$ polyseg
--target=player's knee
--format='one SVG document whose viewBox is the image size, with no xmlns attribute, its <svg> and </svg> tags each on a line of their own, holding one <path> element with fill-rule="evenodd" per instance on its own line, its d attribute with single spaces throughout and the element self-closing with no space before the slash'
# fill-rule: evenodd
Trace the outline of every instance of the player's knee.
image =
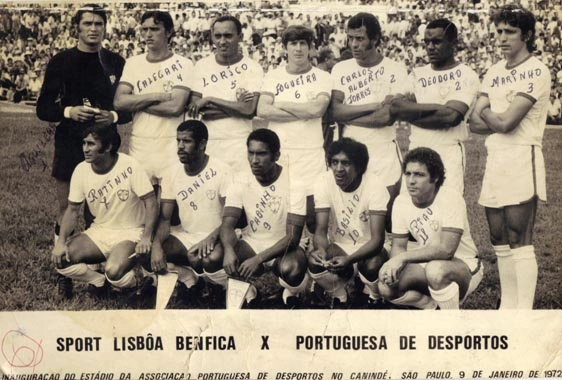
<svg viewBox="0 0 562 380">
<path fill-rule="evenodd" d="M 107 278 L 112 281 L 117 281 L 121 279 L 124 275 L 126 271 L 123 267 L 115 263 L 111 263 L 107 262 L 105 268 L 105 273 Z"/>
<path fill-rule="evenodd" d="M 222 253 L 218 254 L 213 251 L 214 252 L 210 255 L 202 259 L 202 263 L 203 267 L 206 272 L 215 272 L 221 269 L 222 269 L 223 261 L 223 257 Z"/>
<path fill-rule="evenodd" d="M 398 290 L 395 288 L 389 287 L 387 284 L 382 281 L 378 281 L 378 289 L 380 294 L 384 299 L 391 300 L 397 298 L 398 298 Z"/>
<path fill-rule="evenodd" d="M 425 270 L 426 279 L 429 286 L 436 289 L 439 289 L 449 284 L 450 280 L 449 271 L 447 265 L 447 261 L 441 260 L 435 260 L 427 263 Z"/>
<path fill-rule="evenodd" d="M 301 264 L 296 260 L 282 260 L 279 264 L 278 269 L 280 277 L 285 281 L 290 284 L 297 284 L 301 282 L 304 277 L 306 271 L 306 267 Z"/>
</svg>

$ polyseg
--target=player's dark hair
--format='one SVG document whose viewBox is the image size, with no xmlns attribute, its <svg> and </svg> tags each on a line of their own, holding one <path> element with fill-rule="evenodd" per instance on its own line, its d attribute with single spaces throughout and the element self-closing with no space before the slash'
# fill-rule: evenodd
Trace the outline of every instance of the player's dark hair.
<svg viewBox="0 0 562 380">
<path fill-rule="evenodd" d="M 214 31 L 214 27 L 217 22 L 229 22 L 227 21 L 233 22 L 236 28 L 238 36 L 242 33 L 242 25 L 239 20 L 235 17 L 231 15 L 224 15 L 217 18 L 212 22 L 211 27 L 211 31 Z"/>
<path fill-rule="evenodd" d="M 370 40 L 375 40 L 375 47 L 379 45 L 381 40 L 382 33 L 380 24 L 377 18 L 373 15 L 369 13 L 364 12 L 360 12 L 349 19 L 347 25 L 348 30 L 351 29 L 358 29 L 364 26 L 366 30 L 367 35 Z"/>
<path fill-rule="evenodd" d="M 208 130 L 205 124 L 201 121 L 193 119 L 194 120 L 187 120 L 181 123 L 177 128 L 177 132 L 191 132 L 193 138 L 198 145 L 203 140 L 208 140 Z"/>
<path fill-rule="evenodd" d="M 331 143 L 327 150 L 326 157 L 328 165 L 329 167 L 333 156 L 340 153 L 345 153 L 360 175 L 364 174 L 367 168 L 369 160 L 369 156 L 367 146 L 353 139 L 345 137 L 337 141 Z"/>
<path fill-rule="evenodd" d="M 301 40 L 305 40 L 310 48 L 314 37 L 314 33 L 311 29 L 306 27 L 302 25 L 291 25 L 285 29 L 282 35 L 282 44 L 285 48 L 287 46 L 288 42 Z"/>
<path fill-rule="evenodd" d="M 168 43 L 174 35 L 174 23 L 171 15 L 167 12 L 156 10 L 152 10 L 144 13 L 141 18 L 141 24 L 145 22 L 148 19 L 152 18 L 155 24 L 163 24 L 164 28 L 166 32 L 170 32 L 172 33 L 169 38 Z"/>
<path fill-rule="evenodd" d="M 93 124 L 93 125 L 86 127 L 83 132 L 82 137 L 85 138 L 90 134 L 101 142 L 101 149 L 106 150 L 111 144 L 111 149 L 110 154 L 115 155 L 119 149 L 121 144 L 121 138 L 119 134 L 115 125 L 106 126 L 98 124 Z"/>
<path fill-rule="evenodd" d="M 440 156 L 438 153 L 431 149 L 426 147 L 421 147 L 410 150 L 403 161 L 403 173 L 405 173 L 408 163 L 414 162 L 426 165 L 431 181 L 435 181 L 436 189 L 439 189 L 445 181 L 445 172 L 444 165 Z"/>
<path fill-rule="evenodd" d="M 526 41 L 526 45 L 529 52 L 533 52 L 536 47 L 535 43 L 536 33 L 535 26 L 536 20 L 534 15 L 528 10 L 516 4 L 508 4 L 501 7 L 493 14 L 492 19 L 496 27 L 499 23 L 503 22 L 513 27 L 521 29 L 522 38 Z"/>
<path fill-rule="evenodd" d="M 445 35 L 448 41 L 452 42 L 456 42 L 458 38 L 458 32 L 457 28 L 455 24 L 449 20 L 444 18 L 440 18 L 432 21 L 427 25 L 426 29 L 434 29 L 439 28 L 443 29 Z"/>
<path fill-rule="evenodd" d="M 99 16 L 103 19 L 105 25 L 107 25 L 107 17 L 106 12 L 104 8 L 97 4 L 86 4 L 77 9 L 76 13 L 72 19 L 72 25 L 78 26 L 84 13 L 92 13 Z"/>
<path fill-rule="evenodd" d="M 323 63 L 327 61 L 331 55 L 334 55 L 334 52 L 329 48 L 321 48 L 318 54 L 317 61 L 319 63 Z"/>
<path fill-rule="evenodd" d="M 278 135 L 273 131 L 265 128 L 261 128 L 255 130 L 250 133 L 247 139 L 246 144 L 248 148 L 251 141 L 257 141 L 265 143 L 268 147 L 272 154 L 276 154 L 280 152 L 280 141 Z"/>
</svg>

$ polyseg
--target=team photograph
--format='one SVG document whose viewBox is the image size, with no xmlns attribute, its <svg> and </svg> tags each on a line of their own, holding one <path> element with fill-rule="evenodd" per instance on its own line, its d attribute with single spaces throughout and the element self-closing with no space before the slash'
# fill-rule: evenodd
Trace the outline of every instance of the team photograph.
<svg viewBox="0 0 562 380">
<path fill-rule="evenodd" d="M 525 310 L 562 308 L 562 180 L 558 171 L 562 164 L 562 5 L 559 1 L 517 0 L 302 0 L 265 1 L 98 3 L 5 2 L 0 4 L 0 149 L 3 184 L 0 194 L 0 311 L 163 309 Z"/>
</svg>

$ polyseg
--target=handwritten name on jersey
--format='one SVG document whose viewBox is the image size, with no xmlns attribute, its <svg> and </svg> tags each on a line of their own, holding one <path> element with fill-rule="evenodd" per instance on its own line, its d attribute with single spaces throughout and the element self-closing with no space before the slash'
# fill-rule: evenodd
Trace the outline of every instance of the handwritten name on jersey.
<svg viewBox="0 0 562 380">
<path fill-rule="evenodd" d="M 313 83 L 317 81 L 316 73 L 306 74 L 306 75 L 302 74 L 293 79 L 281 83 L 277 83 L 275 87 L 276 91 L 275 96 L 277 96 L 286 90 L 290 90 L 304 85 Z"/>
<path fill-rule="evenodd" d="M 382 80 L 385 76 L 385 66 L 380 66 L 375 68 L 364 68 L 342 76 L 340 78 L 340 84 L 343 86 L 347 86 L 348 95 L 346 99 L 346 104 L 352 104 L 360 101 L 368 97 L 372 94 L 372 87 L 370 84 L 376 81 Z M 389 79 L 388 78 L 389 83 L 395 83 L 396 79 L 392 73 Z"/>
<path fill-rule="evenodd" d="M 429 87 L 433 85 L 438 84 L 455 81 L 459 81 L 462 76 L 462 70 L 458 69 L 447 73 L 433 75 L 423 78 L 423 77 L 418 79 L 418 83 L 424 88 Z"/>
<path fill-rule="evenodd" d="M 540 77 L 543 73 L 541 68 L 531 69 L 533 70 L 519 71 L 515 69 L 510 71 L 509 75 L 503 76 L 497 76 L 492 79 L 492 88 L 517 83 L 518 81 L 522 81 L 534 79 Z M 532 92 L 532 83 L 528 83 L 530 87 L 528 93 Z"/>
<path fill-rule="evenodd" d="M 256 232 L 261 223 L 266 230 L 271 230 L 271 224 L 267 220 L 263 220 L 267 213 L 272 214 L 270 213 L 276 214 L 281 208 L 282 197 L 275 195 L 276 186 L 273 184 L 266 189 L 256 205 L 252 215 L 250 214 L 250 210 L 248 210 L 248 223 L 253 232 Z"/>
<path fill-rule="evenodd" d="M 185 189 L 181 190 L 177 193 L 177 200 L 182 201 L 186 201 L 189 196 L 193 194 L 204 185 L 206 181 L 210 181 L 214 177 L 217 175 L 217 171 L 210 167 L 208 170 L 197 175 L 192 184 L 192 185 Z"/>
<path fill-rule="evenodd" d="M 355 212 L 360 202 L 360 197 L 357 193 L 353 195 L 353 199 L 348 199 L 347 204 L 345 205 L 339 210 L 335 210 L 336 214 L 339 211 L 340 215 L 336 215 L 337 222 L 336 227 L 336 233 L 343 237 L 347 234 L 348 237 L 352 240 L 354 245 L 357 245 L 357 240 L 361 235 L 360 231 L 356 227 L 351 225 L 352 220 L 352 216 Z M 365 223 L 369 221 L 369 215 L 368 210 L 360 214 L 359 218 L 361 222 Z"/>
<path fill-rule="evenodd" d="M 439 230 L 440 226 L 438 221 L 431 218 L 433 212 L 430 207 L 425 210 L 421 216 L 411 221 L 410 224 L 409 229 L 416 241 L 424 245 L 426 244 L 430 236 L 428 231 L 432 231 L 435 232 Z"/>
<path fill-rule="evenodd" d="M 229 66 L 224 70 L 219 71 L 218 73 L 214 73 L 202 78 L 204 88 L 208 86 L 212 83 L 217 83 L 223 80 L 228 80 L 236 76 L 236 75 L 240 75 L 244 72 L 248 70 L 248 66 L 245 62 L 240 65 L 237 65 L 233 67 Z M 236 86 L 236 82 L 235 80 L 231 82 L 231 89 L 234 89 Z"/>
<path fill-rule="evenodd" d="M 104 185 L 97 189 L 92 188 L 88 191 L 87 195 L 87 199 L 89 203 L 93 203 L 98 199 L 105 205 L 106 209 L 109 207 L 109 203 L 107 200 L 107 196 L 114 188 L 118 188 L 120 184 L 128 179 L 129 175 L 133 175 L 133 168 L 129 166 L 115 177 L 111 179 L 108 179 Z M 123 201 L 127 200 L 128 196 L 128 190 L 119 190 L 118 195 L 119 199 Z M 127 191 L 127 193 L 122 193 L 122 191 Z"/>
<path fill-rule="evenodd" d="M 163 68 L 156 71 L 146 77 L 145 79 L 139 80 L 136 82 L 138 92 L 140 93 L 152 84 L 170 77 L 177 72 L 176 77 L 180 82 L 184 82 L 180 71 L 183 67 L 179 59 L 168 67 Z M 171 88 L 165 88 L 164 90 L 168 92 L 171 91 Z"/>
</svg>

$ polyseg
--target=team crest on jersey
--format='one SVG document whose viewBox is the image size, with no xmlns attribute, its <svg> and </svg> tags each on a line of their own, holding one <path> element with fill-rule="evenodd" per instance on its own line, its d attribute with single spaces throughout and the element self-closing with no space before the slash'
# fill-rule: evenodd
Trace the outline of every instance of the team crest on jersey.
<svg viewBox="0 0 562 380">
<path fill-rule="evenodd" d="M 128 200 L 130 194 L 128 190 L 120 189 L 117 193 L 118 198 L 122 201 L 124 202 L 124 201 Z"/>
<path fill-rule="evenodd" d="M 439 229 L 439 222 L 435 220 L 431 220 L 429 223 L 430 227 L 433 231 L 438 231 Z"/>
<path fill-rule="evenodd" d="M 515 96 L 515 92 L 516 91 L 512 90 L 510 91 L 506 94 L 506 98 L 508 102 L 512 102 Z"/>
<path fill-rule="evenodd" d="M 269 202 L 268 201 L 268 206 L 271 211 L 275 214 L 278 212 L 281 206 L 281 204 L 282 198 L 278 196 L 273 196 Z"/>
<path fill-rule="evenodd" d="M 306 96 L 309 101 L 313 101 L 315 98 L 316 100 L 317 94 L 313 91 L 308 91 L 306 94 Z"/>
<path fill-rule="evenodd" d="M 216 197 L 216 190 L 207 190 L 206 193 L 207 198 L 210 200 L 214 200 Z"/>
<path fill-rule="evenodd" d="M 439 86 L 439 93 L 441 98 L 444 99 L 445 99 L 448 94 L 449 94 L 450 90 L 451 89 L 447 86 Z"/>
<path fill-rule="evenodd" d="M 116 76 L 114 75 L 110 75 L 109 77 L 111 85 L 115 84 L 116 80 Z"/>
<path fill-rule="evenodd" d="M 243 101 L 243 95 L 249 91 L 244 88 L 240 87 L 239 86 L 236 90 L 236 98 L 238 102 Z"/>
<path fill-rule="evenodd" d="M 369 219 L 369 213 L 368 211 L 365 211 L 361 212 L 359 217 L 362 222 L 367 222 Z"/>
<path fill-rule="evenodd" d="M 174 84 L 172 81 L 165 81 L 163 84 L 163 88 L 164 92 L 171 92 Z"/>
</svg>

